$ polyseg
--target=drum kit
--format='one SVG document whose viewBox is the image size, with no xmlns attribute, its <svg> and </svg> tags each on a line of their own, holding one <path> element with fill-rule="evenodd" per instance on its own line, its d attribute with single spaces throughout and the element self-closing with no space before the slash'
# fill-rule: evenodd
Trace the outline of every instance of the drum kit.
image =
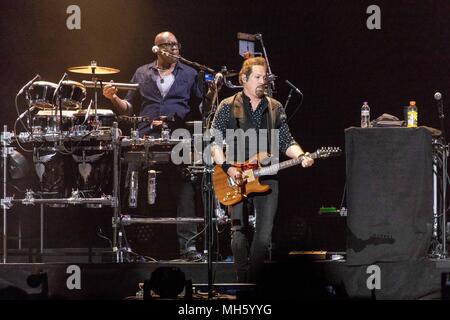
<svg viewBox="0 0 450 320">
<path fill-rule="evenodd" d="M 30 205 L 41 204 L 41 217 L 44 205 L 50 207 L 63 207 L 80 204 L 90 208 L 99 208 L 105 205 L 114 207 L 113 229 L 113 243 L 117 244 L 118 231 L 122 222 L 122 217 L 119 213 L 120 207 L 118 196 L 120 193 L 119 180 L 121 168 L 121 161 L 145 164 L 149 167 L 156 164 L 169 163 L 171 151 L 177 144 L 191 144 L 191 139 L 171 139 L 169 126 L 163 116 L 156 124 L 161 131 L 161 137 L 140 137 L 137 128 L 141 122 L 152 122 L 149 118 L 138 116 L 117 116 L 111 109 L 97 108 L 97 91 L 103 86 L 97 77 L 101 75 L 109 75 L 119 73 L 118 69 L 98 66 L 94 60 L 90 65 L 73 67 L 66 69 L 72 73 L 91 75 L 93 81 L 81 81 L 65 80 L 66 73 L 58 84 L 46 81 L 34 81 L 26 89 L 22 89 L 28 104 L 28 110 L 17 118 L 16 123 L 27 115 L 27 124 L 24 132 L 17 132 L 15 124 L 13 132 L 8 132 L 5 125 L 1 138 L 4 156 L 14 149 L 9 146 L 15 143 L 22 149 L 31 153 L 36 176 L 39 184 L 39 191 L 27 190 L 24 199 L 16 199 L 6 196 L 6 186 L 2 206 L 4 210 L 8 209 L 15 203 Z M 118 126 L 119 121 L 131 123 L 131 136 L 122 136 Z M 115 83 L 116 87 L 123 90 L 138 90 L 138 84 Z M 87 107 L 83 107 L 89 88 L 93 88 L 94 98 Z M 200 172 L 196 165 L 196 174 Z M 4 176 L 6 182 L 6 170 Z"/>
</svg>

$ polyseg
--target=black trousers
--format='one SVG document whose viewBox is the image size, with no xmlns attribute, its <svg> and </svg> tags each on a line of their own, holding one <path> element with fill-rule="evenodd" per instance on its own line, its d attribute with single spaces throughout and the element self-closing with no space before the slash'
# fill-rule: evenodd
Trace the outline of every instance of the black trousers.
<svg viewBox="0 0 450 320">
<path fill-rule="evenodd" d="M 277 210 L 278 200 L 278 181 L 274 179 L 267 179 L 260 182 L 269 185 L 271 189 L 266 193 L 253 196 L 248 200 L 253 201 L 256 217 L 256 223 L 253 233 L 248 223 L 248 214 L 246 210 L 247 205 L 244 201 L 231 207 L 231 217 L 232 221 L 231 234 L 231 247 L 234 258 L 234 268 L 239 282 L 248 282 L 257 283 L 261 281 L 264 265 L 264 261 L 267 257 L 269 248 L 271 244 L 271 239 L 275 215 Z"/>
<path fill-rule="evenodd" d="M 196 193 L 200 191 L 196 188 L 199 182 L 197 181 L 198 177 L 186 175 L 182 173 L 180 187 L 177 198 L 177 217 L 193 218 L 196 217 Z M 180 254 L 183 254 L 189 251 L 197 250 L 196 245 L 198 232 L 196 223 L 179 223 L 177 226 L 177 232 Z"/>
</svg>

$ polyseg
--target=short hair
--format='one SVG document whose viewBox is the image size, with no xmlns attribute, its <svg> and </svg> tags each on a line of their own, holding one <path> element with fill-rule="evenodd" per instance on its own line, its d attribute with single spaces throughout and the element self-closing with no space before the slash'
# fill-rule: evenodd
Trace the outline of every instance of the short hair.
<svg viewBox="0 0 450 320">
<path fill-rule="evenodd" d="M 239 73 L 239 82 L 241 85 L 243 84 L 242 79 L 242 75 L 245 74 L 247 78 L 249 77 L 253 70 L 252 69 L 253 66 L 264 66 L 267 70 L 267 65 L 265 59 L 262 57 L 253 57 L 245 60 L 243 64 Z"/>
</svg>

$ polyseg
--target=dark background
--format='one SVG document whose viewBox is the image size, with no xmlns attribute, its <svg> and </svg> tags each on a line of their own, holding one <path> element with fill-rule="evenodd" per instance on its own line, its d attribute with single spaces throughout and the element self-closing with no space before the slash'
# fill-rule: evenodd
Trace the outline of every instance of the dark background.
<svg viewBox="0 0 450 320">
<path fill-rule="evenodd" d="M 121 73 L 103 79 L 127 83 L 137 67 L 151 61 L 155 57 L 151 52 L 154 36 L 160 31 L 171 30 L 182 44 L 181 54 L 189 60 L 197 61 L 218 70 L 225 65 L 230 69 L 239 69 L 242 59 L 238 54 L 237 32 L 262 33 L 273 72 L 278 76 L 276 98 L 285 103 L 289 89 L 283 82 L 288 79 L 302 90 L 304 97 L 302 106 L 290 123 L 291 131 L 305 150 L 312 151 L 321 146 L 344 146 L 344 128 L 359 125 L 360 109 L 363 101 L 369 101 L 372 119 L 387 113 L 403 118 L 402 107 L 416 99 L 419 110 L 419 124 L 439 128 L 436 105 L 433 99 L 434 92 L 441 91 L 445 100 L 449 93 L 450 31 L 450 3 L 446 1 L 173 1 L 114 0 L 77 1 L 1 1 L 0 37 L 2 44 L 0 67 L 1 124 L 7 124 L 11 128 L 17 116 L 14 107 L 14 97 L 19 89 L 38 72 L 45 80 L 57 83 L 68 67 L 88 64 L 95 59 L 98 65 L 119 68 Z M 320 206 L 340 206 L 345 183 L 345 157 L 319 161 L 308 170 L 297 167 L 280 173 L 282 183 L 279 209 L 274 232 L 274 248 L 282 252 L 294 249 L 343 249 L 345 223 L 340 219 L 325 219 L 317 216 Z M 96 226 L 101 226 L 108 234 L 112 211 L 102 210 L 71 209 L 63 211 L 48 212 L 46 239 L 48 247 L 83 247 L 108 245 L 95 235 Z M 14 228 L 20 215 L 24 227 L 35 237 L 38 227 L 38 208 L 16 207 L 9 212 Z M 81 7 L 81 30 L 67 30 L 66 25 L 66 9 L 71 3 Z M 368 30 L 366 9 L 372 3 L 381 7 L 381 30 Z M 159 227 L 154 241 L 162 241 L 154 246 L 163 252 L 163 243 L 174 243 L 175 233 L 172 226 Z M 293 96 L 287 111 L 290 116 L 299 102 L 299 97 Z M 91 79 L 75 74 L 69 74 L 70 79 L 78 81 Z M 111 108 L 106 99 L 99 98 L 99 107 Z M 219 97 L 223 98 L 235 92 L 224 88 Z M 25 101 L 18 99 L 22 111 Z"/>
</svg>

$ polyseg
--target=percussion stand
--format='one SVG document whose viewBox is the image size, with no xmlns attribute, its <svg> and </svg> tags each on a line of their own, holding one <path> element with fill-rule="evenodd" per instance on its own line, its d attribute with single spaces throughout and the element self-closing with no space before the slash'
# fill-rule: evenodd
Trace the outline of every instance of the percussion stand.
<svg viewBox="0 0 450 320">
<path fill-rule="evenodd" d="M 13 149 L 9 146 L 11 142 L 11 136 L 7 129 L 7 125 L 4 125 L 4 129 L 1 136 L 1 141 L 2 145 L 1 156 L 3 159 L 3 197 L 1 200 L 1 206 L 3 210 L 3 230 L 2 234 L 3 248 L 3 253 L 2 262 L 5 263 L 7 262 L 7 211 L 11 206 L 11 198 L 7 198 L 7 163 L 8 155 L 10 155 Z"/>
<path fill-rule="evenodd" d="M 94 84 L 94 127 L 95 129 L 93 130 L 97 130 L 98 128 L 98 122 L 99 124 L 97 111 L 98 105 L 98 97 L 97 88 L 98 78 L 96 77 L 96 73 L 97 63 L 94 59 L 91 63 L 92 81 Z"/>
<path fill-rule="evenodd" d="M 119 217 L 120 204 L 119 185 L 119 181 L 120 163 L 119 159 L 120 153 L 120 144 L 118 123 L 114 121 L 111 134 L 112 138 L 113 152 L 113 200 L 114 202 L 112 206 L 113 208 L 113 252 L 115 255 L 115 262 L 120 263 L 124 263 L 124 252 L 128 252 L 126 250 L 122 245 L 122 223 Z"/>
</svg>

